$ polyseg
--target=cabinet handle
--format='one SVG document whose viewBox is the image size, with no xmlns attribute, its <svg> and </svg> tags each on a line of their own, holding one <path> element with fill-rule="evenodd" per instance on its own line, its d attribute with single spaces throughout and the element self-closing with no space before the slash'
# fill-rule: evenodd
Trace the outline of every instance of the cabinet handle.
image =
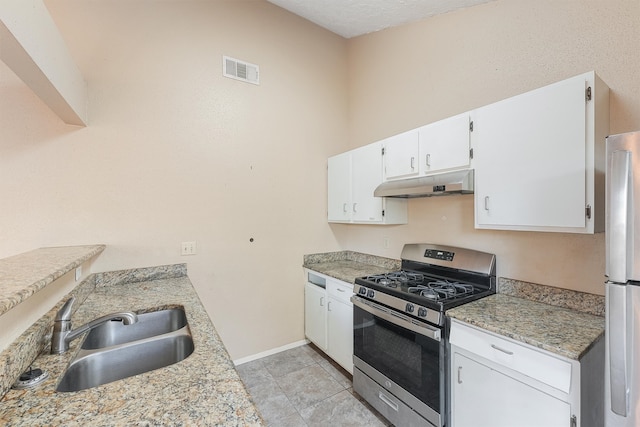
<svg viewBox="0 0 640 427">
<path fill-rule="evenodd" d="M 357 203 L 353 203 L 353 211 L 354 213 L 357 212 L 356 206 L 357 208 Z"/>
<path fill-rule="evenodd" d="M 430 167 L 431 166 L 430 161 L 430 154 L 427 154 L 426 157 L 426 166 Z"/>
<path fill-rule="evenodd" d="M 496 344 L 491 344 L 491 347 L 494 349 L 504 353 L 508 355 L 512 355 L 515 354 L 511 351 L 506 350 L 495 345 Z"/>
<path fill-rule="evenodd" d="M 337 291 L 342 293 L 346 292 L 345 290 L 340 288 L 336 288 Z"/>
<path fill-rule="evenodd" d="M 383 393 L 380 390 L 378 396 L 380 400 L 381 400 L 392 409 L 397 412 L 398 410 L 398 404 L 394 402 L 388 397 Z"/>
<path fill-rule="evenodd" d="M 410 165 L 412 170 L 415 169 L 415 157 L 411 157 L 411 160 Z"/>
<path fill-rule="evenodd" d="M 321 297 L 320 300 L 320 306 L 324 306 L 324 297 Z"/>
<path fill-rule="evenodd" d="M 346 213 L 347 211 L 347 203 L 343 203 L 343 212 Z"/>
<path fill-rule="evenodd" d="M 327 305 L 327 310 L 330 311 L 331 311 L 330 306 L 331 301 L 329 301 Z"/>
<path fill-rule="evenodd" d="M 484 201 L 484 209 L 488 211 L 489 209 L 489 196 L 485 196 Z"/>
<path fill-rule="evenodd" d="M 462 368 L 462 366 L 458 366 L 457 373 L 457 382 L 458 384 L 462 384 L 461 374 Z"/>
</svg>

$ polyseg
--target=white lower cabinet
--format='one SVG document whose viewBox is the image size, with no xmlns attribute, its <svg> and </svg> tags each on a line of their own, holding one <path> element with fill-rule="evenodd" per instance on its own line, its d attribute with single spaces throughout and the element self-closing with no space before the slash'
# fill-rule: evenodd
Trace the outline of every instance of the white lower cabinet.
<svg viewBox="0 0 640 427">
<path fill-rule="evenodd" d="M 347 371 L 353 374 L 353 306 L 350 299 L 353 293 L 353 285 L 312 271 L 306 270 L 307 282 L 305 286 L 305 336 Z"/>
<path fill-rule="evenodd" d="M 547 394 L 537 389 L 461 354 L 458 352 L 453 354 L 453 364 L 455 368 L 455 380 L 452 405 L 455 409 L 453 416 L 453 425 L 457 427 L 512 427 L 516 426 L 549 427 L 570 427 L 571 408 L 570 404 Z"/>
<path fill-rule="evenodd" d="M 328 283 L 327 324 L 328 354 L 339 364 L 345 368 L 348 372 L 353 373 L 353 305 L 348 299 L 352 294 L 352 287 L 344 282 L 340 283 L 332 281 Z M 335 292 L 341 293 L 335 296 Z M 345 302 L 344 296 L 348 296 Z"/>
<path fill-rule="evenodd" d="M 306 337 L 320 348 L 326 351 L 327 345 L 327 332 L 326 319 L 327 315 L 326 306 L 327 301 L 325 289 L 315 284 L 309 282 L 305 284 L 305 333 Z"/>
<path fill-rule="evenodd" d="M 604 400 L 601 373 L 603 366 L 603 340 L 598 340 L 580 361 L 572 360 L 452 319 L 450 334 L 450 359 L 451 427 L 601 427 L 603 422 L 603 404 Z"/>
</svg>

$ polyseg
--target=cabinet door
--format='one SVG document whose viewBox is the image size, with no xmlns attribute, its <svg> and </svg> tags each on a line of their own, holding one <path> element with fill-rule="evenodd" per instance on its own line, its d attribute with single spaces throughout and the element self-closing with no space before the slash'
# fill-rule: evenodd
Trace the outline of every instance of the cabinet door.
<svg viewBox="0 0 640 427">
<path fill-rule="evenodd" d="M 327 317 L 326 304 L 327 302 L 325 289 L 310 283 L 305 283 L 305 334 L 307 338 L 323 350 L 327 350 L 327 339 L 326 322 Z"/>
<path fill-rule="evenodd" d="M 571 413 L 569 404 L 553 397 L 462 355 L 454 351 L 453 356 L 454 360 L 451 378 L 452 386 L 452 427 L 567 427 L 570 422 Z"/>
<path fill-rule="evenodd" d="M 464 113 L 425 126 L 419 129 L 420 135 L 420 174 L 427 174 L 454 170 L 468 167 L 470 163 L 470 148 L 469 113 Z"/>
<path fill-rule="evenodd" d="M 586 125 L 585 76 L 582 75 L 478 109 L 473 114 L 474 129 L 472 133 L 474 151 L 476 228 L 533 229 L 537 227 L 586 227 Z"/>
<path fill-rule="evenodd" d="M 352 202 L 351 207 L 353 220 L 359 222 L 382 222 L 382 218 L 383 202 L 382 198 L 373 196 L 374 191 L 377 186 L 382 183 L 382 147 L 380 142 L 361 147 L 351 151 L 352 159 Z"/>
<path fill-rule="evenodd" d="M 386 139 L 384 143 L 385 152 L 384 157 L 384 176 L 385 180 L 390 180 L 400 178 L 406 178 L 418 175 L 419 171 L 418 159 L 419 153 L 419 130 L 415 129 Z"/>
<path fill-rule="evenodd" d="M 328 352 L 330 356 L 350 373 L 353 374 L 353 309 L 352 304 L 343 302 L 329 296 L 328 307 Z"/>
<path fill-rule="evenodd" d="M 328 158 L 328 221 L 333 222 L 349 222 L 352 214 L 351 187 L 351 154 L 347 152 Z"/>
</svg>

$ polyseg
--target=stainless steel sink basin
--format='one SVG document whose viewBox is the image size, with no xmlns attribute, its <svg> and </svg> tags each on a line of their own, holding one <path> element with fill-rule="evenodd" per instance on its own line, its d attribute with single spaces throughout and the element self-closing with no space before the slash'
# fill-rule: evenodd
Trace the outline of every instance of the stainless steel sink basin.
<svg viewBox="0 0 640 427">
<path fill-rule="evenodd" d="M 87 389 L 171 365 L 186 359 L 194 350 L 194 344 L 184 311 L 180 309 L 171 309 L 138 315 L 139 322 L 129 325 L 124 325 L 120 322 L 108 322 L 102 326 L 97 327 L 88 334 L 78 353 L 68 366 L 56 389 L 59 392 L 69 392 Z"/>
<path fill-rule="evenodd" d="M 80 354 L 72 361 L 58 385 L 56 391 L 61 392 L 79 391 L 150 371 L 171 365 L 185 359 L 193 352 L 194 348 L 192 337 L 184 333 L 178 333 L 129 343 L 117 346 L 105 348 L 95 351 L 89 351 L 84 354 Z"/>
<path fill-rule="evenodd" d="M 187 319 L 184 310 L 179 308 L 175 308 L 140 314 L 138 316 L 138 321 L 130 325 L 125 325 L 119 321 L 112 321 L 106 322 L 95 328 L 90 331 L 80 347 L 83 349 L 97 349 L 143 339 L 162 334 L 175 331 L 187 325 Z"/>
</svg>

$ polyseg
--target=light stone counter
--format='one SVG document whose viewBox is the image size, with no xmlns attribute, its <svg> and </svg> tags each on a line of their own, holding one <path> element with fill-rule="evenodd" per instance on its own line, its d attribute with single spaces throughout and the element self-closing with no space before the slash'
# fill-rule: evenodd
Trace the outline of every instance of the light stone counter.
<svg viewBox="0 0 640 427">
<path fill-rule="evenodd" d="M 448 316 L 478 327 L 551 352 L 577 361 L 604 335 L 605 321 L 603 317 L 502 294 L 495 294 L 446 311 Z"/>
<path fill-rule="evenodd" d="M 399 270 L 401 265 L 400 261 L 382 257 L 350 251 L 335 252 L 312 254 L 304 256 L 303 267 L 318 272 L 345 282 L 353 284 L 356 278 L 369 275 L 380 274 Z"/>
<path fill-rule="evenodd" d="M 42 248 L 3 259 L 0 259 L 0 315 L 8 311 L 48 285 L 69 271 L 104 251 L 106 245 L 91 245 L 89 246 L 75 246 Z"/>
<path fill-rule="evenodd" d="M 56 385 L 68 364 L 78 350 L 83 338 L 74 339 L 68 352 L 61 355 L 49 355 L 47 347 L 32 365 L 49 371 L 49 377 L 42 385 L 30 390 L 10 390 L 0 401 L 0 425 L 24 426 L 47 425 L 82 426 L 149 425 L 183 426 L 253 426 L 264 425 L 217 333 L 187 276 L 185 265 L 179 265 L 174 268 L 160 268 L 148 274 L 139 271 L 104 273 L 84 282 L 74 292 L 81 303 L 72 317 L 75 327 L 107 313 L 128 310 L 140 313 L 170 307 L 184 307 L 196 348 L 188 358 L 174 365 L 79 392 L 61 393 L 55 392 Z M 15 343 L 18 348 L 25 343 Z"/>
</svg>

